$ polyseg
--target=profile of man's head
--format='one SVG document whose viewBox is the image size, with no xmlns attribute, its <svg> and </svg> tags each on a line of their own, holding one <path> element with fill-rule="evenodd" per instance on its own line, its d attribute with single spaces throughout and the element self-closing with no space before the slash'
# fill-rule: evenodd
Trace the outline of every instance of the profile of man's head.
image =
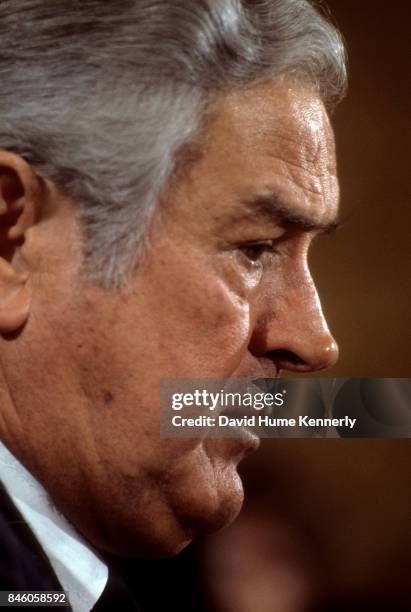
<svg viewBox="0 0 411 612">
<path fill-rule="evenodd" d="M 159 382 L 164 378 L 276 377 L 282 368 L 301 373 L 330 366 L 337 356 L 307 264 L 308 249 L 315 236 L 335 226 L 338 203 L 334 142 L 327 111 L 345 91 L 344 49 L 337 31 L 308 2 L 293 0 L 124 0 L 118 1 L 18 0 L 0 5 L 0 332 L 1 438 L 44 485 L 61 510 L 93 545 L 110 552 L 157 555 L 175 553 L 200 532 L 218 528 L 233 519 L 240 510 L 243 492 L 236 465 L 254 446 L 239 439 L 159 439 Z"/>
</svg>

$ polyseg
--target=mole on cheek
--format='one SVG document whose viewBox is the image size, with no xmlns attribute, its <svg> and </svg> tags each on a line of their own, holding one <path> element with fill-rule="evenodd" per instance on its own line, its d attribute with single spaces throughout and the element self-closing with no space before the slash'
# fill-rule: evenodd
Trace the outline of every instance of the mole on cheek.
<svg viewBox="0 0 411 612">
<path fill-rule="evenodd" d="M 113 401 L 114 397 L 110 390 L 104 390 L 103 393 L 103 399 L 105 404 L 107 405 L 111 403 Z"/>
</svg>

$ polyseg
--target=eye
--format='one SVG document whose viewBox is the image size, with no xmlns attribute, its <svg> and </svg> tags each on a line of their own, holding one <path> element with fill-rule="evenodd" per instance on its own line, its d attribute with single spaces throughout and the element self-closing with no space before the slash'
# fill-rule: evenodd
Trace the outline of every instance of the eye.
<svg viewBox="0 0 411 612">
<path fill-rule="evenodd" d="M 266 252 L 275 253 L 274 245 L 272 240 L 265 240 L 252 243 L 248 243 L 241 246 L 240 249 L 250 262 L 258 262 Z"/>
</svg>

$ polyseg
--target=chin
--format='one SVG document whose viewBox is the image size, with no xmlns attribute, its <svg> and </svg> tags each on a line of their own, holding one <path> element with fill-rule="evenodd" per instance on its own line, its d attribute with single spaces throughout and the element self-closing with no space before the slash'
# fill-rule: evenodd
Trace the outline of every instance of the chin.
<svg viewBox="0 0 411 612">
<path fill-rule="evenodd" d="M 162 558 L 176 555 L 195 538 L 202 534 L 218 530 L 231 523 L 240 512 L 244 496 L 242 483 L 236 468 L 240 458 L 233 443 L 211 441 L 179 453 L 173 453 L 173 457 L 168 456 L 152 469 L 139 474 L 139 478 L 106 481 L 94 503 L 93 520 L 86 523 L 76 522 L 79 529 L 93 545 L 102 551 L 115 555 L 154 558 Z"/>
<path fill-rule="evenodd" d="M 243 486 L 235 463 L 228 463 L 221 459 L 208 463 L 208 471 L 203 465 L 201 470 L 191 472 L 186 479 L 176 482 L 174 488 L 169 487 L 168 494 L 169 507 L 171 508 L 176 521 L 185 532 L 197 535 L 204 533 L 209 533 L 220 529 L 231 523 L 238 515 L 241 509 L 244 497 Z"/>
<path fill-rule="evenodd" d="M 241 480 L 237 472 L 234 469 L 229 478 L 226 473 L 219 483 L 215 482 L 196 480 L 188 481 L 184 488 L 177 487 L 169 493 L 168 507 L 171 512 L 167 515 L 167 520 L 163 522 L 161 531 L 157 528 L 151 533 L 156 536 L 151 538 L 150 547 L 146 548 L 145 555 L 155 558 L 164 558 L 176 555 L 194 539 L 200 535 L 217 531 L 227 526 L 235 520 L 242 507 L 244 496 Z"/>
<path fill-rule="evenodd" d="M 130 512 L 130 506 L 121 508 L 116 516 L 113 507 L 108 515 L 103 538 L 94 539 L 94 545 L 103 551 L 116 555 L 147 558 L 167 558 L 177 554 L 199 535 L 219 530 L 232 522 L 240 512 L 243 501 L 243 487 L 235 465 L 216 461 L 208 464 L 208 468 L 202 463 L 200 469 L 193 469 L 193 465 L 187 465 L 185 470 L 179 470 L 178 474 L 167 474 L 165 481 L 157 482 L 157 487 L 149 487 L 136 502 L 134 511 Z"/>
</svg>

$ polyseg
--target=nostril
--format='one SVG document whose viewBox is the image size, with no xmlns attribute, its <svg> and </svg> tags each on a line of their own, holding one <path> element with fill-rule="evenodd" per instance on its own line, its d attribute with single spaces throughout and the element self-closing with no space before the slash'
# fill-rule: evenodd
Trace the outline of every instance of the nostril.
<svg viewBox="0 0 411 612">
<path fill-rule="evenodd" d="M 297 355 L 297 354 L 291 351 L 283 349 L 278 349 L 269 352 L 264 355 L 264 357 L 268 358 L 274 363 L 275 363 L 278 369 L 285 369 L 305 371 L 311 369 L 308 363 Z"/>
</svg>

